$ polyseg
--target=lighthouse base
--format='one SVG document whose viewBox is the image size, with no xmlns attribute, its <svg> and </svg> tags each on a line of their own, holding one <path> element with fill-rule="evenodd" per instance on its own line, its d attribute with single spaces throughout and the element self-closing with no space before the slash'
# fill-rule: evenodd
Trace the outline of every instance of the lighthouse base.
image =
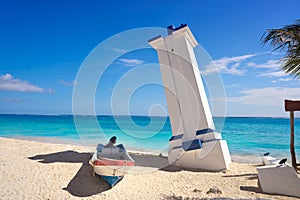
<svg viewBox="0 0 300 200">
<path fill-rule="evenodd" d="M 201 143 L 201 147 L 190 149 L 192 150 L 186 149 L 183 146 L 179 148 L 170 149 L 168 159 L 170 164 L 185 168 L 200 169 L 210 171 L 218 171 L 225 170 L 229 169 L 229 164 L 231 163 L 231 159 L 226 140 L 218 139 L 212 139 L 214 140 L 209 140 Z"/>
</svg>

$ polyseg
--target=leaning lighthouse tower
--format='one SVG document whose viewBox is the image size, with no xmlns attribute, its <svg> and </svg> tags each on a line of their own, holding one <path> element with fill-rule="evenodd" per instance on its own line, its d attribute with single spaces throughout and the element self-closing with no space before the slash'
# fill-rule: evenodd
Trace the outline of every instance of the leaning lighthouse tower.
<svg viewBox="0 0 300 200">
<path fill-rule="evenodd" d="M 221 170 L 228 169 L 231 159 L 226 140 L 222 140 L 221 134 L 215 131 L 214 123 L 203 84 L 194 52 L 194 49 L 198 44 L 195 38 L 187 25 L 182 25 L 176 28 L 172 26 L 168 26 L 168 34 L 166 37 L 158 36 L 149 40 L 149 44 L 157 51 L 160 65 L 160 69 L 164 86 L 168 108 L 172 129 L 172 136 L 169 141 L 169 153 L 168 157 L 169 163 L 184 167 L 208 170 Z"/>
</svg>

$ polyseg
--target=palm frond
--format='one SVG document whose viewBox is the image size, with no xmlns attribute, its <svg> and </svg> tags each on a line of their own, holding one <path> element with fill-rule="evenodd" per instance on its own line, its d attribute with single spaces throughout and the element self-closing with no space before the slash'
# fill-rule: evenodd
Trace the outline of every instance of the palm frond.
<svg viewBox="0 0 300 200">
<path fill-rule="evenodd" d="M 286 59 L 286 62 L 282 62 L 284 63 L 282 67 L 282 70 L 289 74 L 294 75 L 296 77 L 300 75 L 300 57 L 296 58 L 290 59 Z"/>
<path fill-rule="evenodd" d="M 286 54 L 282 59 L 283 62 L 284 60 L 284 65 L 282 66 L 282 70 L 289 74 L 293 75 L 296 77 L 300 78 L 300 19 L 298 19 L 295 24 L 289 25 L 286 26 L 280 29 L 270 29 L 268 30 L 262 35 L 261 40 L 262 44 L 270 43 L 271 46 L 274 47 L 273 51 L 277 51 L 277 50 L 286 52 Z"/>
</svg>

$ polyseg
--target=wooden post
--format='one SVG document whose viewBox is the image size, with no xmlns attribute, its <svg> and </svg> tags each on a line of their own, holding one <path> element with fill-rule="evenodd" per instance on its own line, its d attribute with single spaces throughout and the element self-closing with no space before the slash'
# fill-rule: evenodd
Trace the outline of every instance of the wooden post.
<svg viewBox="0 0 300 200">
<path fill-rule="evenodd" d="M 300 111 L 300 100 L 285 100 L 285 111 L 291 112 L 290 113 L 290 147 L 291 159 L 293 168 L 297 171 L 297 163 L 295 150 L 294 145 L 294 111 Z"/>
<path fill-rule="evenodd" d="M 293 168 L 297 171 L 296 155 L 295 153 L 294 142 L 294 112 L 292 111 L 290 111 L 290 147 L 291 159 Z"/>
</svg>

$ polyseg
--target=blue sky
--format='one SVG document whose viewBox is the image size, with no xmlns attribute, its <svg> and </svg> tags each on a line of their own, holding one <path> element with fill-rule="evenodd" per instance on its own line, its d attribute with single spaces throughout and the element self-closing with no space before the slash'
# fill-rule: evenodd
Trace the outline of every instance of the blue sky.
<svg viewBox="0 0 300 200">
<path fill-rule="evenodd" d="M 260 38 L 267 28 L 278 28 L 291 23 L 300 18 L 299 13 L 300 4 L 298 0 L 280 1 L 253 0 L 235 1 L 163 1 L 87 1 L 13 1 L 1 1 L 0 12 L 0 113 L 33 114 L 72 114 L 72 94 L 77 72 L 85 58 L 99 43 L 114 35 L 127 30 L 144 27 L 166 27 L 171 24 L 177 26 L 183 23 L 187 23 L 199 43 L 209 54 L 217 66 L 217 71 L 222 76 L 227 97 L 225 101 L 228 116 L 258 116 L 287 117 L 288 113 L 284 113 L 283 98 L 300 99 L 300 81 L 280 72 L 278 60 L 282 55 L 272 52 L 268 45 L 264 46 L 260 45 Z M 115 84 L 123 74 L 142 64 L 157 62 L 157 56 L 154 50 L 149 49 L 144 51 L 126 54 L 114 62 L 107 71 L 99 83 L 96 93 L 96 106 L 97 114 L 111 114 L 110 99 Z M 130 100 L 129 110 L 131 114 L 148 115 L 151 106 L 160 104 L 166 108 L 165 98 L 163 88 L 157 85 L 148 85 L 136 91 Z M 204 73 L 212 73 L 208 66 L 201 66 Z"/>
</svg>

